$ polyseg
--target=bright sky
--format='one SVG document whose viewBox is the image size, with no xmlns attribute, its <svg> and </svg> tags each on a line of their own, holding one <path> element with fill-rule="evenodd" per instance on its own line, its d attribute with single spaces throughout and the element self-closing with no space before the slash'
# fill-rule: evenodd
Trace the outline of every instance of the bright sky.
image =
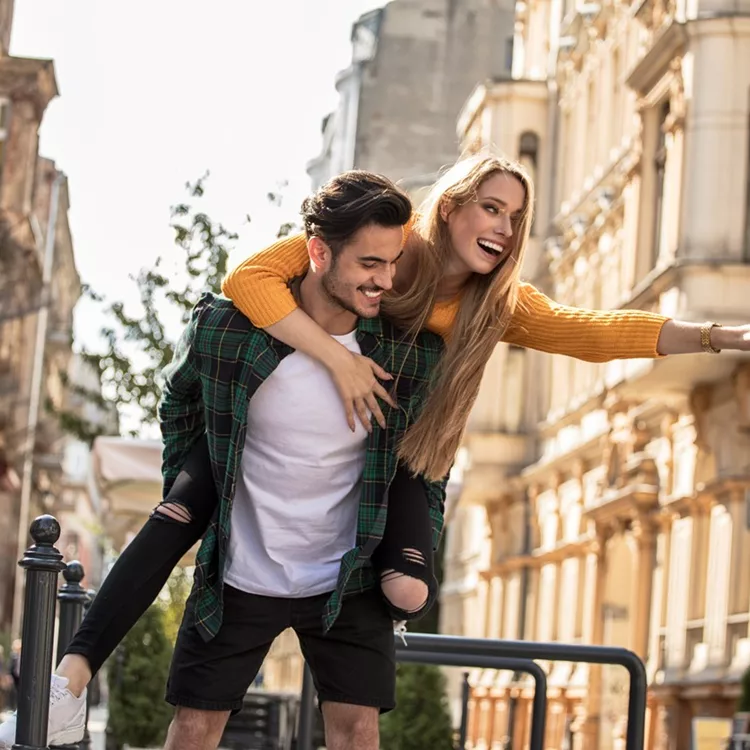
<svg viewBox="0 0 750 750">
<path fill-rule="evenodd" d="M 99 0 L 16 0 L 11 54 L 54 59 L 61 96 L 50 104 L 42 126 L 40 151 L 68 175 L 72 207 L 70 217 L 80 278 L 108 296 L 132 300 L 128 276 L 170 250 L 169 207 L 185 198 L 183 185 L 210 170 L 206 207 L 211 217 L 242 233 L 242 242 L 232 261 L 269 242 L 280 222 L 293 217 L 309 186 L 304 164 L 320 151 L 320 119 L 337 105 L 334 76 L 350 62 L 350 25 L 363 12 L 384 4 L 376 0 L 132 0 L 116 3 Z M 92 341 L 99 326 L 88 307 L 80 304 L 76 322 L 78 340 Z M 269 207 L 264 196 L 282 180 L 290 180 L 287 203 L 281 211 Z M 252 225 L 243 227 L 245 214 L 252 215 Z"/>
</svg>

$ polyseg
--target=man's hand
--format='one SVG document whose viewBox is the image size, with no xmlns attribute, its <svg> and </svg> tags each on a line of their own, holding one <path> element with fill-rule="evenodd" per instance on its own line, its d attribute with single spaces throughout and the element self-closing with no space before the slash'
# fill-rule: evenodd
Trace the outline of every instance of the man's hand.
<svg viewBox="0 0 750 750">
<path fill-rule="evenodd" d="M 378 403 L 377 397 L 394 408 L 395 403 L 384 387 L 378 380 L 392 380 L 392 376 L 384 370 L 370 358 L 350 352 L 341 346 L 342 352 L 328 367 L 345 407 L 347 422 L 352 431 L 356 429 L 355 412 L 369 434 L 372 430 L 370 413 L 383 429 L 386 425 L 385 418 Z"/>
</svg>

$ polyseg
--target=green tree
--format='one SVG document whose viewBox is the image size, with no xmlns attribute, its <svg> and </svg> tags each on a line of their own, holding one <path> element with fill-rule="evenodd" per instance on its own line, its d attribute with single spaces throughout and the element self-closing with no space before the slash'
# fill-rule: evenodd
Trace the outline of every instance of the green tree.
<svg viewBox="0 0 750 750">
<path fill-rule="evenodd" d="M 132 280 L 138 289 L 139 309 L 128 312 L 123 302 L 107 300 L 90 287 L 84 285 L 84 295 L 101 305 L 106 324 L 101 328 L 102 347 L 95 351 L 83 350 L 82 356 L 100 376 L 102 392 L 92 391 L 70 382 L 65 383 L 69 391 L 105 408 L 114 404 L 121 416 L 127 411 L 141 427 L 158 424 L 157 409 L 161 391 L 161 372 L 172 359 L 180 322 L 185 326 L 193 307 L 204 292 L 220 293 L 222 280 L 226 274 L 228 257 L 238 235 L 210 218 L 201 208 L 207 174 L 195 182 L 186 184 L 188 201 L 172 206 L 170 224 L 179 253 L 179 280 L 165 273 L 163 259 L 159 256 L 150 268 L 143 268 Z M 64 430 L 90 444 L 100 433 L 100 428 L 90 424 L 74 411 L 58 411 L 48 402 L 47 411 L 55 412 Z M 282 206 L 285 183 L 281 182 L 276 191 L 267 193 L 268 202 L 276 207 Z M 282 237 L 298 229 L 294 222 L 284 222 L 279 229 L 276 237 Z"/>
<path fill-rule="evenodd" d="M 393 711 L 385 714 L 381 720 L 381 747 L 385 750 L 453 750 L 453 732 L 447 704 L 445 677 L 439 668 L 427 665 L 404 664 L 398 666 L 397 683 L 397 708 Z"/>
<path fill-rule="evenodd" d="M 176 317 L 186 325 L 191 310 L 204 291 L 219 293 L 221 282 L 226 272 L 228 255 L 237 235 L 209 218 L 197 205 L 205 192 L 206 175 L 197 181 L 186 185 L 189 201 L 172 207 L 170 225 L 174 233 L 174 241 L 184 259 L 184 273 L 181 282 L 177 283 L 164 273 L 162 257 L 158 257 L 151 268 L 143 268 L 133 280 L 138 289 L 140 309 L 129 315 L 121 301 L 108 301 L 88 286 L 84 286 L 85 296 L 102 305 L 106 324 L 100 329 L 104 347 L 97 351 L 84 350 L 81 355 L 99 375 L 102 385 L 102 393 L 89 390 L 69 382 L 65 384 L 71 391 L 104 407 L 114 404 L 120 413 L 126 408 L 138 414 L 138 422 L 143 425 L 157 424 L 157 411 L 161 388 L 161 372 L 172 359 L 176 340 L 169 335 L 165 322 Z M 64 429 L 89 443 L 99 434 L 97 427 L 89 424 L 74 412 L 58 411 L 57 415 Z"/>
<path fill-rule="evenodd" d="M 397 707 L 393 712 L 384 715 L 381 721 L 381 745 L 384 750 L 427 750 L 432 747 L 439 748 L 452 748 L 452 732 L 450 715 L 446 705 L 446 688 L 444 676 L 439 667 L 404 664 L 398 666 L 397 681 Z M 406 637 L 408 642 L 408 632 L 434 634 L 439 632 L 439 600 L 436 601 L 426 615 L 409 623 Z M 435 553 L 434 559 L 435 575 L 439 586 L 443 579 L 445 545 L 443 543 Z M 428 732 L 423 735 L 419 715 L 422 710 L 428 710 L 427 716 L 437 718 Z M 419 726 L 418 731 L 412 732 L 405 728 Z"/>
<path fill-rule="evenodd" d="M 172 649 L 165 633 L 162 609 L 157 605 L 152 605 L 126 636 L 109 662 L 109 715 L 107 731 L 110 741 L 118 750 L 125 744 L 139 748 L 162 746 L 172 714 L 172 708 L 163 700 L 169 671 Z"/>
<path fill-rule="evenodd" d="M 192 577 L 184 567 L 178 567 L 173 570 L 161 595 L 156 603 L 161 607 L 163 615 L 165 633 L 169 643 L 174 644 L 182 621 L 184 608 L 192 586 Z"/>
</svg>

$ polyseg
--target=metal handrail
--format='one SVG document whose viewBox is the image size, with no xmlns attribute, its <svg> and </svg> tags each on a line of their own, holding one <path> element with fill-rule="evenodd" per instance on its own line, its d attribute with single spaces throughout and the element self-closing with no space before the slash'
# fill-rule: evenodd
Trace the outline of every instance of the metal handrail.
<svg viewBox="0 0 750 750">
<path fill-rule="evenodd" d="M 528 673 L 534 679 L 535 689 L 532 707 L 532 720 L 529 750 L 543 750 L 546 725 L 547 705 L 547 679 L 543 669 L 531 659 L 510 658 L 491 656 L 463 656 L 437 653 L 431 650 L 422 650 L 409 645 L 397 645 L 397 660 L 403 662 L 458 667 L 477 667 Z"/>
<path fill-rule="evenodd" d="M 639 657 L 632 651 L 619 647 L 509 640 L 481 639 L 442 635 L 412 634 L 408 636 L 409 646 L 421 651 L 429 651 L 436 654 L 466 657 L 477 656 L 488 656 L 615 665 L 624 666 L 630 674 L 627 730 L 626 735 L 626 750 L 643 750 L 645 734 L 645 717 L 647 693 L 647 680 L 645 666 Z"/>
</svg>

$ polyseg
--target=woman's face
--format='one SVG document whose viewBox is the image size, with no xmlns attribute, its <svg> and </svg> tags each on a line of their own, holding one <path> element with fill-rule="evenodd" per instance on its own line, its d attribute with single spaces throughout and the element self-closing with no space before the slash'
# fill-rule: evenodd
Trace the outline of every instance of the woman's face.
<svg viewBox="0 0 750 750">
<path fill-rule="evenodd" d="M 518 178 L 508 173 L 498 172 L 484 180 L 477 192 L 477 198 L 464 205 L 456 206 L 447 205 L 441 209 L 441 216 L 447 223 L 453 248 L 451 267 L 453 273 L 470 273 L 489 274 L 504 260 L 513 253 L 515 242 L 514 232 L 525 203 L 525 188 Z"/>
</svg>

